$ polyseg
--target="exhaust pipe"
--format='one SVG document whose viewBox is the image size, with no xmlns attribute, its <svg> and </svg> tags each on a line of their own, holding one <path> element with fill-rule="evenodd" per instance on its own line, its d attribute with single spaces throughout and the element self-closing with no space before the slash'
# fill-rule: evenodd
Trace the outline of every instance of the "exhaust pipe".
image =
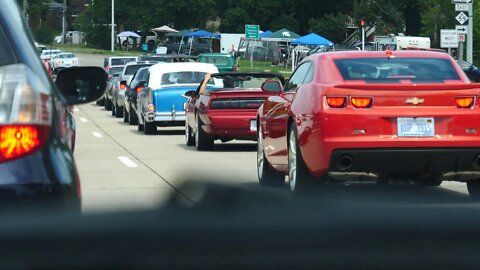
<svg viewBox="0 0 480 270">
<path fill-rule="evenodd" d="M 353 160 L 350 156 L 346 155 L 339 157 L 337 164 L 337 169 L 341 171 L 347 171 L 351 169 L 353 165 Z M 480 163 L 480 156 L 476 158 L 479 160 Z"/>
<path fill-rule="evenodd" d="M 475 169 L 480 169 L 480 155 L 479 155 L 474 159 L 473 166 Z"/>
</svg>

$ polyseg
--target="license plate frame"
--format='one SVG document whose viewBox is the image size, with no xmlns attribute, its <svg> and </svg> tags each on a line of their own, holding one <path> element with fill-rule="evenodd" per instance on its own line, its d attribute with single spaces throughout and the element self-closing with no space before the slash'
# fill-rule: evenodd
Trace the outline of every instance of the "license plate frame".
<svg viewBox="0 0 480 270">
<path fill-rule="evenodd" d="M 431 137 L 435 136 L 435 119 L 432 117 L 398 117 L 397 120 L 397 135 L 400 137 Z"/>
</svg>

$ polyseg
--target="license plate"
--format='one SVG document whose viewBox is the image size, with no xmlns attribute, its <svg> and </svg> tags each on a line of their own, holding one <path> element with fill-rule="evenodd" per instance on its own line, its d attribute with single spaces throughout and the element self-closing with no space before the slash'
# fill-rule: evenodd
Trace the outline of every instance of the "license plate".
<svg viewBox="0 0 480 270">
<path fill-rule="evenodd" d="M 435 131 L 434 118 L 397 118 L 398 137 L 432 137 L 435 135 Z"/>
<path fill-rule="evenodd" d="M 257 121 L 255 120 L 250 120 L 250 130 L 253 131 L 257 131 Z"/>
</svg>

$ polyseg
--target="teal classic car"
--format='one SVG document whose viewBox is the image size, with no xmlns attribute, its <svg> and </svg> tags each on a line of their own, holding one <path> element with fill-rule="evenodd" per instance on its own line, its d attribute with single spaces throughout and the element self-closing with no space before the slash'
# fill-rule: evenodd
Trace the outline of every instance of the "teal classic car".
<svg viewBox="0 0 480 270">
<path fill-rule="evenodd" d="M 143 88 L 137 95 L 137 106 L 138 130 L 142 131 L 146 134 L 156 134 L 158 126 L 185 126 L 185 106 L 189 98 L 183 94 L 188 91 L 197 89 L 207 73 L 217 73 L 218 69 L 213 64 L 197 63 L 168 63 L 166 64 L 157 64 L 150 67 L 146 76 L 147 79 L 141 83 Z"/>
<path fill-rule="evenodd" d="M 207 63 L 212 64 L 216 66 L 220 72 L 228 72 L 237 71 L 238 67 L 233 56 L 234 55 L 223 53 L 206 53 L 199 55 L 198 62 L 203 63 Z"/>
</svg>

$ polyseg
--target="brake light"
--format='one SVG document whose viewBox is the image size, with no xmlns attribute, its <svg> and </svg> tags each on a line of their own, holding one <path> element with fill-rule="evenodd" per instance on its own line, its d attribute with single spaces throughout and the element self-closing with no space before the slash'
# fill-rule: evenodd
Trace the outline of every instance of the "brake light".
<svg viewBox="0 0 480 270">
<path fill-rule="evenodd" d="M 120 88 L 121 90 L 125 90 L 126 86 L 126 84 L 122 83 L 120 83 Z"/>
<path fill-rule="evenodd" d="M 326 100 L 329 107 L 334 108 L 342 108 L 346 107 L 346 97 L 327 97 Z"/>
<path fill-rule="evenodd" d="M 43 146 L 48 136 L 49 127 L 44 125 L 8 125 L 0 127 L 0 162 L 14 159 L 31 153 L 37 150 Z"/>
<path fill-rule="evenodd" d="M 140 93 L 143 89 L 143 87 L 141 86 L 137 86 L 135 90 L 137 92 L 135 93 Z"/>
<path fill-rule="evenodd" d="M 352 105 L 356 108 L 370 108 L 372 105 L 372 98 L 370 97 L 352 97 L 351 99 Z"/>
<path fill-rule="evenodd" d="M 474 97 L 456 97 L 455 99 L 456 103 L 459 108 L 469 108 L 473 107 L 474 101 Z"/>
</svg>

